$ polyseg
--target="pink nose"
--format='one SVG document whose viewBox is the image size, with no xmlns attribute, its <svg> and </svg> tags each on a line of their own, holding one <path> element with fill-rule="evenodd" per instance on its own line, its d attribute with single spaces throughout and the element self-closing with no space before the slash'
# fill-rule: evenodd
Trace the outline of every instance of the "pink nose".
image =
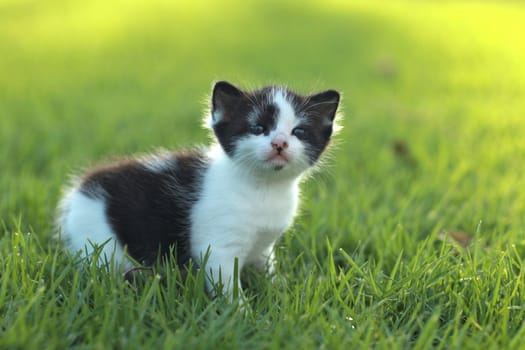
<svg viewBox="0 0 525 350">
<path fill-rule="evenodd" d="M 283 133 L 278 133 L 273 139 L 271 143 L 273 149 L 275 149 L 279 152 L 280 152 L 285 149 L 288 148 L 288 145 L 286 137 Z"/>
</svg>

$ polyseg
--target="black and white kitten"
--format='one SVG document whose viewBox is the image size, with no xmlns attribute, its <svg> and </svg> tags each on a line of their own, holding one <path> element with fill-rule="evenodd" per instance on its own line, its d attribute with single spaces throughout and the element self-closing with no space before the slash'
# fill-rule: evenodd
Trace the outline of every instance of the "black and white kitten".
<svg viewBox="0 0 525 350">
<path fill-rule="evenodd" d="M 209 277 L 208 289 L 221 279 L 225 294 L 231 295 L 235 257 L 240 269 L 250 262 L 273 269 L 273 248 L 276 241 L 291 224 L 297 211 L 301 176 L 316 163 L 330 141 L 340 97 L 338 92 L 330 90 L 309 96 L 302 96 L 283 87 L 273 86 L 253 91 L 243 91 L 226 82 L 218 82 L 213 86 L 210 123 L 218 143 L 207 149 L 197 149 L 179 152 L 161 152 L 143 157 L 126 159 L 90 170 L 67 191 L 60 204 L 58 221 L 61 237 L 73 253 L 80 251 L 91 253 L 94 245 L 104 245 L 101 258 L 114 261 L 122 267 L 131 266 L 126 254 L 145 265 L 152 265 L 160 254 L 167 254 L 171 248 L 176 250 L 178 264 L 183 265 L 191 258 L 198 263 L 209 252 L 206 269 Z"/>
</svg>

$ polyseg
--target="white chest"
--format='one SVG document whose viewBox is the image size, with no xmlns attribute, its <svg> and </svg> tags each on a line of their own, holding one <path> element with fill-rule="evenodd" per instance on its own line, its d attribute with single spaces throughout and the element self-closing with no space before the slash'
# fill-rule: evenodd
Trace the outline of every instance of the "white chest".
<svg viewBox="0 0 525 350">
<path fill-rule="evenodd" d="M 208 247 L 231 247 L 248 255 L 256 254 L 266 249 L 291 225 L 298 206 L 298 181 L 274 183 L 260 183 L 244 180 L 238 176 L 233 176 L 229 169 L 219 164 L 209 170 L 204 179 L 202 192 L 199 200 L 193 209 L 192 218 L 192 235 L 191 239 L 194 253 L 200 253 Z"/>
<path fill-rule="evenodd" d="M 211 222 L 229 227 L 245 228 L 246 231 L 282 231 L 290 224 L 294 217 L 298 202 L 298 189 L 296 184 L 278 185 L 264 185 L 256 186 L 231 179 L 215 179 L 210 173 L 210 179 L 205 182 L 203 192 L 200 200 L 196 207 L 194 219 L 198 221 Z"/>
</svg>

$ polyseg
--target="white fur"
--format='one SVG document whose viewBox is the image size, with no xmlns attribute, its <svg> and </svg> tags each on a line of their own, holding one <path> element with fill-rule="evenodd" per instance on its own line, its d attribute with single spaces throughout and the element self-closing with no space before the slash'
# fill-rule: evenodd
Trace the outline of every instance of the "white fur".
<svg viewBox="0 0 525 350">
<path fill-rule="evenodd" d="M 192 256 L 199 261 L 210 249 L 206 267 L 212 282 L 218 282 L 220 277 L 225 293 L 231 292 L 235 259 L 237 256 L 240 270 L 246 263 L 255 263 L 260 265 L 270 258 L 274 243 L 291 224 L 298 205 L 298 180 L 294 179 L 280 182 L 269 182 L 259 178 L 255 178 L 241 169 L 219 149 L 215 149 L 211 166 L 205 176 L 201 198 L 194 208 L 192 214 L 192 231 L 191 238 Z"/>
<path fill-rule="evenodd" d="M 282 128 L 280 129 L 293 130 L 294 125 L 298 123 L 294 108 L 292 106 L 286 98 L 285 90 L 284 92 L 282 89 L 276 89 L 272 95 L 273 101 L 277 106 L 279 110 L 278 124 L 277 129 Z"/>
<path fill-rule="evenodd" d="M 123 248 L 117 241 L 114 233 L 111 229 L 105 213 L 105 204 L 103 200 L 98 198 L 91 198 L 82 193 L 76 187 L 72 187 L 64 197 L 60 205 L 59 227 L 61 227 L 61 237 L 67 244 L 70 251 L 75 254 L 81 251 L 83 256 L 89 255 L 93 254 L 95 246 L 103 245 L 99 258 L 99 264 L 113 261 L 115 267 L 126 266 L 130 266 L 130 262 L 125 257 Z"/>
</svg>

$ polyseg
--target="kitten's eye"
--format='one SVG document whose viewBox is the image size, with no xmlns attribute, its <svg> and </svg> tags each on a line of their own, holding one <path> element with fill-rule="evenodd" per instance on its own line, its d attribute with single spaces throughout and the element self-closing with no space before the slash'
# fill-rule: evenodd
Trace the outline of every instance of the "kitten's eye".
<svg viewBox="0 0 525 350">
<path fill-rule="evenodd" d="M 265 129 L 262 125 L 256 124 L 258 125 L 254 125 L 250 126 L 250 132 L 255 135 L 259 135 L 263 133 L 265 130 Z"/>
<path fill-rule="evenodd" d="M 299 127 L 297 127 L 292 130 L 292 135 L 293 135 L 300 139 L 305 137 L 306 133 L 306 132 L 303 128 Z"/>
</svg>

